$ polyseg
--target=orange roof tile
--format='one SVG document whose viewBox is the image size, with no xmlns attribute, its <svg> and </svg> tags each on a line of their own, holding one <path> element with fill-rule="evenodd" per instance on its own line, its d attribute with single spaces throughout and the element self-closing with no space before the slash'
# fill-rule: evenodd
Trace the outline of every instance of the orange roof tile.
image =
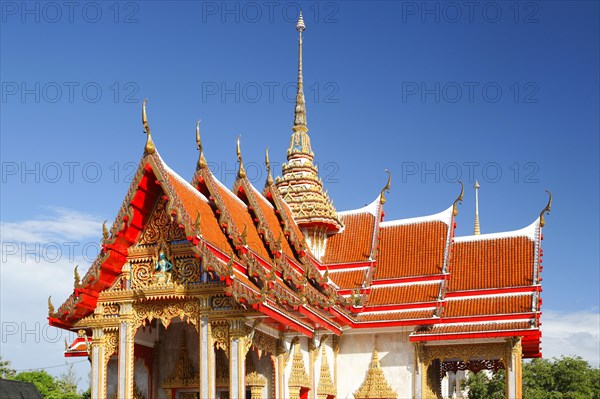
<svg viewBox="0 0 600 399">
<path fill-rule="evenodd" d="M 357 269 L 359 270 L 341 271 L 330 271 L 328 275 L 331 280 L 341 289 L 353 289 L 361 286 L 365 280 L 368 269 Z"/>
<path fill-rule="evenodd" d="M 382 226 L 379 236 L 380 242 L 376 269 L 374 279 L 380 279 L 419 276 L 437 274 L 442 272 L 448 229 L 448 225 L 440 221 L 433 221 L 417 224 Z"/>
<path fill-rule="evenodd" d="M 418 319 L 427 319 L 431 318 L 433 314 L 433 310 L 429 309 L 430 310 L 406 311 L 378 313 L 359 314 L 356 319 L 360 322 L 387 321 L 405 320 Z"/>
<path fill-rule="evenodd" d="M 214 245 L 223 252 L 227 253 L 231 253 L 231 247 L 217 220 L 211 207 L 191 185 L 183 183 L 178 176 L 173 175 L 169 170 L 165 170 L 168 177 L 169 181 L 175 192 L 189 216 L 190 220 L 195 220 L 198 212 L 200 213 L 201 227 L 200 232 L 202 237 L 210 243 Z"/>
<path fill-rule="evenodd" d="M 484 323 L 468 324 L 441 324 L 419 328 L 419 329 L 412 334 L 417 335 L 428 335 L 456 333 L 484 332 L 489 331 L 498 331 L 515 330 L 530 329 L 531 325 L 529 321 L 518 321 L 516 322 Z"/>
<path fill-rule="evenodd" d="M 387 305 L 396 304 L 415 303 L 436 301 L 440 288 L 440 283 L 435 284 L 413 285 L 392 286 L 382 287 L 373 286 L 368 301 L 365 305 L 367 306 L 378 305 Z"/>
<path fill-rule="evenodd" d="M 255 199 L 259 207 L 259 211 L 264 217 L 267 223 L 268 228 L 270 231 L 273 239 L 277 241 L 281 237 L 281 248 L 286 255 L 291 258 L 294 259 L 294 254 L 285 235 L 281 224 L 276 214 L 274 209 L 263 195 L 253 190 L 251 194 Z"/>
<path fill-rule="evenodd" d="M 443 317 L 473 316 L 478 315 L 506 314 L 515 313 L 526 313 L 532 311 L 532 294 L 527 295 L 474 298 L 447 301 L 444 311 Z"/>
<path fill-rule="evenodd" d="M 269 261 L 270 257 L 264 244 L 256 229 L 254 222 L 245 204 L 230 191 L 220 184 L 215 180 L 215 186 L 224 202 L 223 206 L 227 209 L 237 230 L 241 235 L 243 232 L 246 225 L 247 229 L 247 243 L 250 249 L 267 261 Z"/>
<path fill-rule="evenodd" d="M 371 254 L 371 249 L 374 231 L 375 217 L 372 213 L 361 213 L 341 215 L 345 227 L 343 231 L 328 238 L 327 243 L 326 252 L 323 258 L 323 262 L 331 264 L 338 263 L 348 263 L 368 260 Z"/>
<path fill-rule="evenodd" d="M 510 237 L 506 238 L 453 243 L 453 252 L 451 260 L 451 277 L 449 283 L 449 292 L 455 291 L 496 288 L 526 286 L 533 285 L 534 242 L 525 237 Z"/>
</svg>

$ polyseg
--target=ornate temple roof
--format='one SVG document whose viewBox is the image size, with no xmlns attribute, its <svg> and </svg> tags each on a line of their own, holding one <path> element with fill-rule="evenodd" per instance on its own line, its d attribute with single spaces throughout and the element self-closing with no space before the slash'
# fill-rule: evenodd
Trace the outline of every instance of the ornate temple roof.
<svg viewBox="0 0 600 399">
<path fill-rule="evenodd" d="M 305 24 L 300 20 L 298 91 L 292 140 L 282 178 L 273 181 L 267 154 L 268 177 L 263 191 L 256 190 L 245 174 L 241 146 L 238 140 L 237 155 L 240 166 L 233 189 L 224 186 L 208 169 L 197 124 L 196 138 L 199 154 L 192 183 L 182 178 L 165 163 L 158 153 L 151 136 L 144 101 L 142 118 L 147 141 L 138 169 L 112 226 L 104 231 L 101 252 L 84 277 L 76 283 L 70 296 L 56 311 L 49 300 L 49 322 L 61 328 L 76 329 L 79 322 L 92 314 L 100 297 L 117 284 L 132 248 L 142 239 L 159 204 L 164 204 L 166 222 L 177 232 L 171 241 L 189 246 L 205 269 L 214 271 L 223 290 L 237 302 L 265 316 L 275 328 L 290 328 L 309 336 L 321 328 L 338 335 L 346 329 L 412 328 L 411 341 L 425 341 L 522 336 L 524 356 L 540 357 L 541 232 L 544 225 L 544 213 L 550 210 L 551 199 L 538 218 L 526 228 L 510 232 L 454 237 L 458 210 L 464 191 L 444 210 L 433 215 L 399 220 L 384 220 L 385 193 L 390 187 L 391 179 L 371 204 L 359 209 L 337 213 L 318 179 L 308 133 L 302 83 L 302 33 Z M 313 254 L 302 231 L 311 226 L 324 229 L 329 237 L 321 257 Z M 136 294 L 131 290 L 122 290 L 123 295 Z"/>
</svg>

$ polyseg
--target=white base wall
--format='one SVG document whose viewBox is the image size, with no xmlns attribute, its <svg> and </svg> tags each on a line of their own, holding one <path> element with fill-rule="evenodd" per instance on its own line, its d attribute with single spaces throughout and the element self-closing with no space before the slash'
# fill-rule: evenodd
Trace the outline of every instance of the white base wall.
<svg viewBox="0 0 600 399">
<path fill-rule="evenodd" d="M 377 334 L 377 349 L 381 367 L 388 382 L 398 395 L 398 399 L 409 399 L 413 397 L 414 347 L 408 340 L 408 332 L 400 332 L 398 333 L 383 333 Z M 371 363 L 373 350 L 375 345 L 375 334 L 365 332 L 365 334 L 342 334 L 340 341 L 340 348 L 337 360 L 338 374 L 337 389 L 338 393 L 337 398 L 344 399 L 354 398 L 354 394 L 363 383 Z"/>
</svg>

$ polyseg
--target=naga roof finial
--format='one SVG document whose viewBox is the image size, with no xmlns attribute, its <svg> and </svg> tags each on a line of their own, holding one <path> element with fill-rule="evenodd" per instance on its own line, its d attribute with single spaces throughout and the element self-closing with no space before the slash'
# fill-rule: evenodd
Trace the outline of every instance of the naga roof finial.
<svg viewBox="0 0 600 399">
<path fill-rule="evenodd" d="M 265 153 L 265 162 L 267 173 L 267 185 L 272 185 L 273 183 L 273 178 L 271 173 L 271 169 L 269 157 L 269 149 L 267 146 Z"/>
<path fill-rule="evenodd" d="M 198 120 L 196 124 L 196 140 L 197 148 L 199 152 L 199 156 L 197 164 L 198 169 L 202 169 L 206 167 L 207 165 L 205 158 L 204 159 L 203 149 L 200 136 L 200 126 L 201 120 Z"/>
<path fill-rule="evenodd" d="M 458 209 L 457 207 L 459 203 L 462 204 L 464 193 L 464 185 L 462 181 L 460 180 L 458 180 L 458 182 L 461 186 L 461 191 L 459 195 L 453 204 L 453 216 L 457 216 L 458 214 Z"/>
<path fill-rule="evenodd" d="M 389 194 L 391 187 L 391 179 L 392 177 L 390 172 L 388 171 L 390 170 L 385 169 L 385 171 L 388 175 L 388 179 L 386 184 L 382 190 L 381 189 L 380 198 L 380 203 L 381 205 L 385 204 L 386 200 L 385 196 L 385 192 L 388 192 Z"/>
<path fill-rule="evenodd" d="M 151 136 L 151 133 L 147 118 L 146 109 L 146 105 L 149 99 L 145 98 L 143 102 L 142 107 L 142 120 L 144 131 L 147 135 L 147 141 L 145 147 L 144 154 L 146 155 L 155 153 L 156 149 Z"/>
<path fill-rule="evenodd" d="M 55 309 L 53 305 L 51 300 L 51 296 L 49 296 L 48 299 L 48 315 L 51 316 L 55 313 Z"/>
<path fill-rule="evenodd" d="M 550 191 L 549 190 L 545 190 L 545 192 L 549 195 L 549 199 L 547 204 L 540 214 L 539 218 L 540 222 L 540 227 L 543 227 L 545 224 L 545 219 L 544 214 L 549 215 L 551 210 L 552 200 L 552 195 Z"/>
<path fill-rule="evenodd" d="M 236 148 L 237 156 L 239 164 L 238 175 L 239 178 L 245 178 L 246 176 L 245 168 L 244 168 L 241 151 L 240 142 L 240 137 L 238 134 Z"/>
<path fill-rule="evenodd" d="M 78 265 L 76 265 L 74 269 L 74 287 L 77 288 L 81 285 L 81 281 L 80 276 L 78 272 Z"/>
</svg>

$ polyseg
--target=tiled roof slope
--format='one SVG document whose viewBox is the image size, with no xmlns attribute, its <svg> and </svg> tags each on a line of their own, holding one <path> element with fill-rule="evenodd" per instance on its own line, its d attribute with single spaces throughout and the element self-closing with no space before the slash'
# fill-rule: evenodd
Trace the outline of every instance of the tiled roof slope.
<svg viewBox="0 0 600 399">
<path fill-rule="evenodd" d="M 452 275 L 449 285 L 449 292 L 480 289 L 527 286 L 532 285 L 533 281 L 533 270 L 535 242 L 527 237 L 507 237 L 495 239 L 460 242 L 455 242 L 453 246 Z"/>
<path fill-rule="evenodd" d="M 348 263 L 366 261 L 370 260 L 375 222 L 375 215 L 369 212 L 361 212 L 345 214 L 339 213 L 345 227 L 341 232 L 328 238 L 326 250 L 322 263 L 331 264 Z"/>
</svg>

